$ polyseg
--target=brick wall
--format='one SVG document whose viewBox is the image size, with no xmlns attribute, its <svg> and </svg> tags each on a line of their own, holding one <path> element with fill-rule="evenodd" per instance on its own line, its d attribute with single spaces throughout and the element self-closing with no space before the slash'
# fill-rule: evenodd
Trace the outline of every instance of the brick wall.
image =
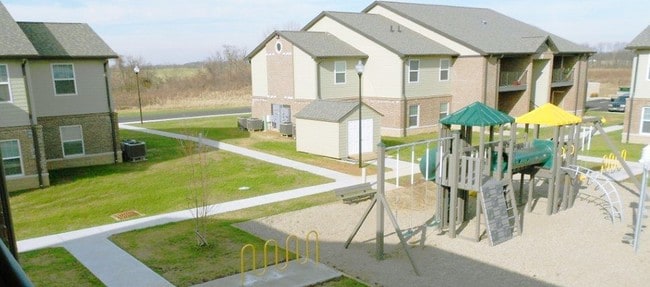
<svg viewBox="0 0 650 287">
<path fill-rule="evenodd" d="M 33 134 L 31 128 L 28 126 L 20 126 L 16 127 L 4 128 L 0 129 L 0 140 L 10 140 L 15 139 L 19 140 L 22 160 L 23 172 L 23 176 L 11 176 L 7 178 L 7 186 L 10 191 L 26 189 L 39 187 L 38 172 L 36 156 L 36 152 L 34 148 Z M 36 130 L 38 142 L 42 144 L 40 146 L 42 177 L 44 186 L 49 186 L 49 180 L 47 168 L 44 156 L 42 126 L 36 126 Z"/>
<path fill-rule="evenodd" d="M 625 115 L 624 128 L 622 138 L 622 142 L 626 142 L 627 138 L 628 130 L 630 131 L 629 138 L 629 142 L 632 143 L 646 144 L 650 143 L 650 135 L 644 135 L 640 134 L 640 128 L 642 112 L 642 107 L 650 107 L 650 99 L 646 98 L 635 98 L 631 104 L 629 98 L 626 107 L 627 109 Z M 632 106 L 633 112 L 631 113 L 629 107 Z M 632 115 L 631 122 L 630 119 L 630 115 Z M 631 124 L 628 127 L 628 121 Z"/>
</svg>

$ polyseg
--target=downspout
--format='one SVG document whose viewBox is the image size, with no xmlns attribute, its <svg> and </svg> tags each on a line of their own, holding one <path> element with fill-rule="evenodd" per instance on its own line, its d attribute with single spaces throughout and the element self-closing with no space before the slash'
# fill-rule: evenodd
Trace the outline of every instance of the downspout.
<svg viewBox="0 0 650 287">
<path fill-rule="evenodd" d="M 406 95 L 405 90 L 406 80 L 405 69 L 407 61 L 406 57 L 405 56 L 402 60 L 403 64 L 401 68 L 401 75 L 402 73 L 401 80 L 401 85 L 402 109 L 403 114 L 402 119 L 403 126 L 402 129 L 402 136 L 407 136 L 408 120 L 408 108 Z"/>
<path fill-rule="evenodd" d="M 109 81 L 108 76 L 108 60 L 105 60 L 103 66 L 104 70 L 104 74 L 106 94 L 107 103 L 109 112 L 109 116 L 111 127 L 112 146 L 114 155 L 114 164 L 119 162 L 118 158 L 117 143 L 117 132 L 115 128 L 116 123 L 115 122 L 115 113 L 113 109 L 110 93 Z"/>
<path fill-rule="evenodd" d="M 499 90 L 500 82 L 499 84 L 500 74 L 500 69 L 501 71 L 500 64 L 501 60 L 503 57 L 503 55 L 500 55 L 497 59 L 496 67 L 497 67 L 496 73 L 496 77 L 497 81 L 495 85 L 495 98 L 496 96 L 495 102 L 495 106 L 494 108 L 498 110 L 499 102 Z"/>
<path fill-rule="evenodd" d="M 26 65 L 27 63 L 27 59 L 23 59 L 21 66 L 24 80 L 25 84 L 25 90 L 26 98 L 28 109 L 28 116 L 30 123 L 30 130 L 31 130 L 34 149 L 34 153 L 37 165 L 37 173 L 38 177 L 39 187 L 44 187 L 43 176 L 42 162 L 42 158 L 39 140 L 38 139 L 38 135 L 33 113 L 31 99 L 29 85 L 30 87 L 30 82 L 27 75 L 27 69 Z"/>
<path fill-rule="evenodd" d="M 577 112 L 578 108 L 578 103 L 579 99 L 580 91 L 581 86 L 578 84 L 576 88 L 576 97 L 574 107 L 574 115 L 578 116 Z M 578 62 L 578 74 L 577 72 L 578 78 L 577 76 L 578 83 L 580 83 L 580 80 L 582 77 L 581 69 L 582 65 L 581 61 L 582 57 L 581 55 Z M 562 70 L 564 70 L 564 67 L 562 63 Z M 585 77 L 585 84 L 587 79 Z M 565 58 L 562 58 L 562 62 L 563 60 Z"/>
<path fill-rule="evenodd" d="M 317 90 L 317 99 L 320 100 L 322 99 L 321 90 L 321 80 L 320 65 L 322 61 L 319 60 L 315 58 L 316 66 L 316 73 L 317 77 L 316 78 L 317 84 L 316 82 Z"/>
<path fill-rule="evenodd" d="M 632 116 L 634 111 L 633 106 L 636 90 L 638 73 L 639 61 L 640 56 L 638 53 L 635 58 L 636 58 L 635 68 L 634 71 L 632 79 L 633 83 L 630 98 L 630 103 L 628 121 L 627 126 L 626 143 L 629 143 L 630 134 L 631 126 L 631 122 Z"/>
<path fill-rule="evenodd" d="M 488 75 L 488 71 L 489 59 L 491 59 L 492 55 L 490 55 L 488 59 L 488 57 L 485 57 L 484 74 L 484 79 L 483 96 L 482 103 L 487 105 L 486 100 L 487 102 L 487 91 Z"/>
</svg>

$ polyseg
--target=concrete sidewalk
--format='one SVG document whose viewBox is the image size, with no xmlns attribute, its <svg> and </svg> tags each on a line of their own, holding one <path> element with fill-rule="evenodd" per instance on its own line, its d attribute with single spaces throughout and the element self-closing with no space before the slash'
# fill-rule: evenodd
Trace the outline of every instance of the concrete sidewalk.
<svg viewBox="0 0 650 287">
<path fill-rule="evenodd" d="M 19 251 L 23 252 L 48 247 L 61 246 L 65 248 L 107 286 L 174 286 L 129 254 L 108 240 L 111 235 L 173 222 L 187 220 L 192 218 L 191 209 L 179 211 L 100 226 L 24 240 L 17 242 Z M 208 207 L 209 215 L 214 215 L 251 207 L 283 201 L 330 191 L 334 189 L 360 183 L 360 178 L 320 167 L 307 164 L 207 139 L 202 139 L 203 143 L 209 146 L 271 163 L 312 173 L 332 179 L 334 182 L 279 192 L 250 198 L 215 204 Z M 173 138 L 198 142 L 199 138 L 177 134 L 152 130 L 120 124 L 120 128 L 153 134 Z"/>
</svg>

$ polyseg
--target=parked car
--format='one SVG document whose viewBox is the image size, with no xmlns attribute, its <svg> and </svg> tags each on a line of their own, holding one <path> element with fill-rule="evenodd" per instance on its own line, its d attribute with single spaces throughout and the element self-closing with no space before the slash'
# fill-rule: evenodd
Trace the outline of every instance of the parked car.
<svg viewBox="0 0 650 287">
<path fill-rule="evenodd" d="M 619 96 L 612 101 L 609 108 L 608 107 L 608 111 L 613 112 L 623 112 L 625 111 L 626 103 L 627 99 L 631 96 L 627 93 Z"/>
</svg>

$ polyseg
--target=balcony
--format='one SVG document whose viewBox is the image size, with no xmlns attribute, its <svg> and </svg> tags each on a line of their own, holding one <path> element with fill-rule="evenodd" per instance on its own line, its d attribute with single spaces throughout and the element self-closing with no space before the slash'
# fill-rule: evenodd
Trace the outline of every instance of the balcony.
<svg viewBox="0 0 650 287">
<path fill-rule="evenodd" d="M 527 71 L 520 72 L 516 71 L 501 71 L 499 79 L 499 92 L 503 92 L 522 91 L 527 89 Z"/>
<path fill-rule="evenodd" d="M 561 87 L 572 86 L 574 82 L 574 69 L 572 68 L 560 68 L 556 69 L 553 69 L 552 74 L 552 80 L 551 87 Z"/>
</svg>

